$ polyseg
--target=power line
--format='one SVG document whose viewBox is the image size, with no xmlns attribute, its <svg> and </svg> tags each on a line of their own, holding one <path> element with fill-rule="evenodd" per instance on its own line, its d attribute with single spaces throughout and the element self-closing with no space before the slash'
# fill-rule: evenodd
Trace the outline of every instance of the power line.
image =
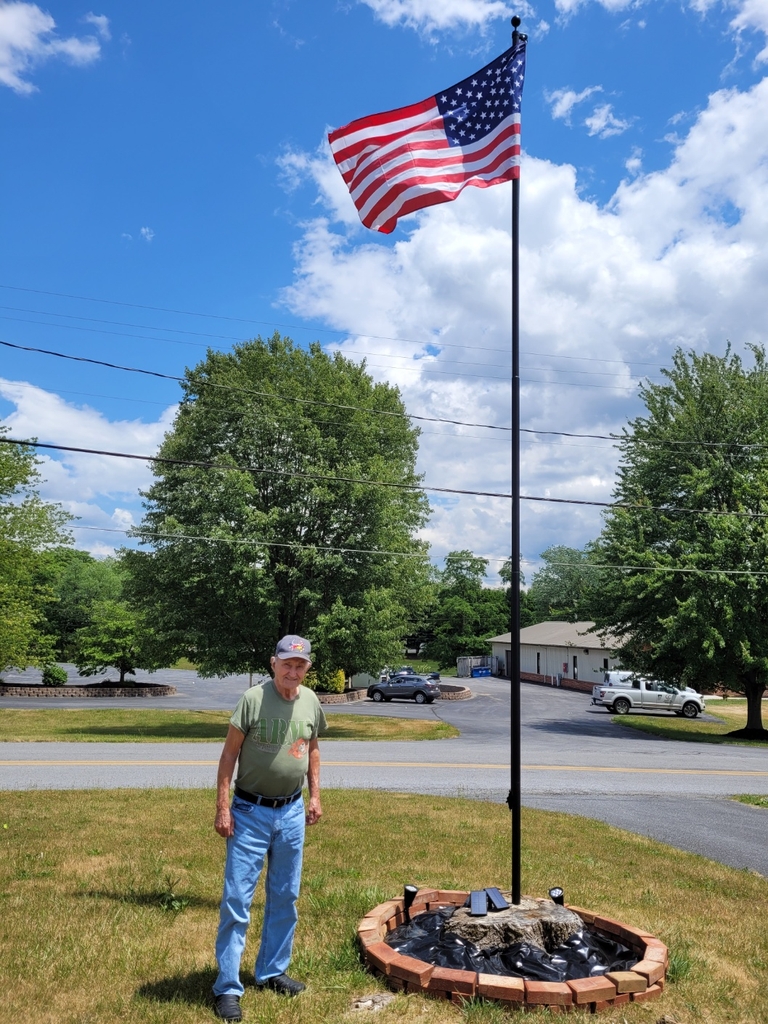
<svg viewBox="0 0 768 1024">
<path fill-rule="evenodd" d="M 337 483 L 347 483 L 412 491 L 424 491 L 469 496 L 511 499 L 512 495 L 508 493 L 442 487 L 422 484 L 409 484 L 360 478 L 294 472 L 250 466 L 224 466 L 206 461 L 186 460 L 132 453 L 127 453 L 16 439 L 0 436 L 0 443 L 70 452 L 96 455 L 223 472 L 245 472 L 261 475 L 279 476 L 284 478 Z M 529 495 L 520 495 L 521 500 L 546 503 L 574 505 L 646 512 L 659 512 L 665 514 L 684 514 L 721 517 L 727 516 L 746 519 L 768 519 L 768 513 L 756 513 L 708 509 L 695 509 L 672 506 L 660 506 L 622 502 L 606 502 L 582 499 L 570 499 Z"/>
<path fill-rule="evenodd" d="M 424 341 L 399 337 L 375 335 L 365 332 L 314 327 L 308 327 L 301 325 L 234 317 L 221 314 L 215 314 L 132 303 L 121 301 L 16 286 L 0 283 L 2 289 L 30 294 L 41 295 L 136 309 L 229 322 L 281 328 L 342 336 L 353 335 L 357 337 L 391 341 L 419 345 L 431 345 L 442 348 L 449 347 L 467 348 L 465 344 L 445 342 L 438 338 Z M 584 357 L 557 353 L 548 353 L 525 351 L 525 355 L 545 356 L 549 358 L 578 361 L 593 360 L 589 355 Z M 663 367 L 667 364 L 654 363 L 631 360 L 635 365 Z M 508 354 L 508 348 L 496 348 L 486 347 L 481 350 Z M 602 363 L 614 363 L 618 365 L 627 365 L 627 361 L 602 359 Z M 68 314 L 48 314 L 43 315 L 59 315 L 63 317 Z M 183 332 L 194 335 L 199 332 Z M 171 330 L 163 327 L 159 330 Z"/>
<path fill-rule="evenodd" d="M 293 403 L 352 411 L 360 411 L 369 414 L 387 416 L 404 419 L 414 419 L 427 422 L 436 422 L 462 426 L 476 427 L 510 432 L 511 428 L 482 423 L 454 420 L 446 418 L 425 416 L 411 413 L 369 408 L 347 404 L 323 402 L 318 400 L 305 399 L 252 389 L 219 384 L 210 381 L 200 380 L 193 381 L 189 378 L 177 376 L 143 368 L 132 367 L 86 357 L 73 355 L 31 346 L 25 346 L 0 339 L 0 345 L 13 349 L 47 355 L 72 361 L 80 362 L 182 383 L 213 388 L 221 390 L 254 395 L 259 397 Z"/>
<path fill-rule="evenodd" d="M 251 538 L 216 537 L 206 535 L 194 535 L 146 530 L 139 526 L 131 529 L 108 528 L 73 525 L 70 529 L 119 534 L 134 538 L 150 537 L 174 541 L 197 541 L 209 543 L 221 543 L 233 546 L 257 546 L 309 550 L 321 553 L 326 552 L 377 555 L 412 558 L 422 558 L 429 557 L 426 552 L 401 552 L 384 549 L 369 549 L 321 546 L 288 542 L 277 542 Z M 581 569 L 601 569 L 675 573 L 694 573 L 704 575 L 738 575 L 762 577 L 768 576 L 768 571 L 649 566 L 618 565 L 598 563 L 580 563 L 551 561 L 546 564 Z M 508 562 L 508 557 L 476 556 L 487 562 Z M 525 564 L 532 565 L 538 564 L 528 559 L 521 559 Z"/>
</svg>

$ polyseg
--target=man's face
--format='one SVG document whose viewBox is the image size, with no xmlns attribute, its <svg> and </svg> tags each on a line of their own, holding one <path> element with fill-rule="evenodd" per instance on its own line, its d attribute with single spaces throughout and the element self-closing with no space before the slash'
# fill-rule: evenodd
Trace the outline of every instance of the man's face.
<svg viewBox="0 0 768 1024">
<path fill-rule="evenodd" d="M 271 662 L 275 680 L 278 686 L 288 689 L 294 689 L 300 685 L 311 667 L 310 663 L 306 659 L 297 657 L 284 659 L 280 659 L 273 656 Z"/>
</svg>

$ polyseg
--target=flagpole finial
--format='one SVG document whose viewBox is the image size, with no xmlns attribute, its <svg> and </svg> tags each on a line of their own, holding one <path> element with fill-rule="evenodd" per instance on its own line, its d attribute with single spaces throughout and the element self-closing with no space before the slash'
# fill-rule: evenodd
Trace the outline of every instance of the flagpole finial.
<svg viewBox="0 0 768 1024">
<path fill-rule="evenodd" d="M 526 42 L 527 36 L 518 32 L 518 29 L 521 24 L 521 18 L 516 15 L 512 17 L 511 22 L 513 28 L 512 37 L 512 46 L 515 47 L 519 41 Z"/>
</svg>

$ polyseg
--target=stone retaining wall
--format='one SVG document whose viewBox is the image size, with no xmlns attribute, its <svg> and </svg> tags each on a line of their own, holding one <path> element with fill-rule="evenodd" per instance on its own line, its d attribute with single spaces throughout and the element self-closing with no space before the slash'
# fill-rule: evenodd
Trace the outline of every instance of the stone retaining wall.
<svg viewBox="0 0 768 1024">
<path fill-rule="evenodd" d="M 130 687 L 95 687 L 72 685 L 67 685 L 59 687 L 52 687 L 36 685 L 26 686 L 14 686 L 0 685 L 0 697 L 61 698 L 85 698 L 134 697 L 141 698 L 173 695 L 177 693 L 176 687 L 168 685 L 153 684 L 148 686 Z"/>
<path fill-rule="evenodd" d="M 547 1008 L 554 1013 L 566 1012 L 574 1007 L 593 1013 L 599 1010 L 616 1007 L 632 1002 L 645 1002 L 659 997 L 664 989 L 668 957 L 667 947 L 647 932 L 575 906 L 568 908 L 580 916 L 585 923 L 630 947 L 641 958 L 630 971 L 609 972 L 603 976 L 578 979 L 566 982 L 545 982 L 444 968 L 398 953 L 383 941 L 385 935 L 404 922 L 403 898 L 388 901 L 372 909 L 358 924 L 357 935 L 367 967 L 393 990 L 415 992 L 460 1004 L 466 999 L 478 997 L 499 1001 L 510 1009 L 526 1009 Z M 448 906 L 463 906 L 470 893 L 463 891 L 420 889 L 410 910 L 411 917 L 426 911 Z"/>
<path fill-rule="evenodd" d="M 321 704 L 338 704 L 363 700 L 367 697 L 366 689 L 355 690 L 345 691 L 341 693 L 317 693 L 316 695 Z"/>
<path fill-rule="evenodd" d="M 468 688 L 462 685 L 452 684 L 440 683 L 438 684 L 441 691 L 441 700 L 460 700 L 469 699 L 472 695 L 472 691 Z"/>
</svg>

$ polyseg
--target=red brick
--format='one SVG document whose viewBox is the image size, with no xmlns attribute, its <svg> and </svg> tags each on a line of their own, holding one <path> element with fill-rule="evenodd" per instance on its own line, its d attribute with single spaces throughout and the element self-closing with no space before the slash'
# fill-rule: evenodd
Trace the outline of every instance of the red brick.
<svg viewBox="0 0 768 1024">
<path fill-rule="evenodd" d="M 478 973 L 463 970 L 444 968 L 439 966 L 434 969 L 427 986 L 429 990 L 437 991 L 454 992 L 472 997 L 476 992 Z"/>
<path fill-rule="evenodd" d="M 402 979 L 392 976 L 387 976 L 386 981 L 387 985 L 394 990 L 399 991 L 407 991 L 407 983 Z"/>
<path fill-rule="evenodd" d="M 414 902 L 426 904 L 435 900 L 438 898 L 438 890 L 422 888 L 420 888 L 417 893 Z"/>
<path fill-rule="evenodd" d="M 428 911 L 428 904 L 424 902 L 415 902 L 411 907 L 409 911 L 411 918 L 414 918 L 420 914 L 424 913 Z"/>
<path fill-rule="evenodd" d="M 668 962 L 668 948 L 664 944 L 657 940 L 646 940 L 643 959 L 658 962 L 665 964 Z"/>
<path fill-rule="evenodd" d="M 637 974 L 633 971 L 617 971 L 606 973 L 605 977 L 611 980 L 619 994 L 628 993 L 635 991 L 644 991 L 647 987 L 647 979 L 641 975 Z"/>
<path fill-rule="evenodd" d="M 630 996 L 633 1002 L 641 1002 L 650 1001 L 657 998 L 661 995 L 662 990 L 658 985 L 655 984 L 643 992 L 634 993 Z"/>
<path fill-rule="evenodd" d="M 390 966 L 392 962 L 399 954 L 384 942 L 379 942 L 366 946 L 365 953 L 366 960 L 386 975 L 390 975 Z"/>
<path fill-rule="evenodd" d="M 665 971 L 664 964 L 644 959 L 632 967 L 633 972 L 641 975 L 646 978 L 647 983 L 649 987 L 655 984 L 659 979 L 664 977 Z"/>
<path fill-rule="evenodd" d="M 573 994 L 567 983 L 532 981 L 525 980 L 525 994 L 527 1003 L 541 1005 L 570 1005 L 573 1001 Z"/>
<path fill-rule="evenodd" d="M 577 914 L 587 924 L 592 924 L 596 916 L 595 913 L 577 906 L 567 905 L 567 909 Z"/>
<path fill-rule="evenodd" d="M 460 906 L 464 904 L 469 895 L 469 891 L 447 890 L 438 890 L 435 901 L 456 906 Z"/>
<path fill-rule="evenodd" d="M 357 936 L 360 943 L 364 948 L 372 944 L 380 942 L 382 937 L 380 928 L 376 927 L 375 929 L 358 929 Z"/>
<path fill-rule="evenodd" d="M 478 975 L 477 994 L 487 998 L 510 1002 L 523 1002 L 525 998 L 525 984 L 523 979 L 482 973 Z"/>
<path fill-rule="evenodd" d="M 580 1005 L 598 1001 L 613 999 L 617 992 L 615 985 L 610 980 L 603 977 L 577 979 L 567 982 L 573 993 L 574 1002 Z"/>
<path fill-rule="evenodd" d="M 389 975 L 399 978 L 407 982 L 412 982 L 423 988 L 426 985 L 435 969 L 433 965 L 424 962 L 415 958 L 396 953 L 394 958 L 389 962 Z"/>
<path fill-rule="evenodd" d="M 644 948 L 647 941 L 653 937 L 646 931 L 628 926 L 624 926 L 621 937 L 623 942 L 627 943 L 633 948 L 638 949 L 641 953 Z"/>
<path fill-rule="evenodd" d="M 625 927 L 622 923 L 613 919 L 598 915 L 594 919 L 593 923 L 594 927 L 612 935 L 620 937 Z"/>
<path fill-rule="evenodd" d="M 630 993 L 624 993 L 622 994 L 618 994 L 612 1001 L 611 1005 L 616 1006 L 627 1004 L 630 1000 Z"/>
<path fill-rule="evenodd" d="M 392 900 L 381 904 L 369 911 L 366 917 L 374 919 L 382 925 L 386 925 L 389 920 L 396 915 L 399 905 L 399 901 Z"/>
</svg>

